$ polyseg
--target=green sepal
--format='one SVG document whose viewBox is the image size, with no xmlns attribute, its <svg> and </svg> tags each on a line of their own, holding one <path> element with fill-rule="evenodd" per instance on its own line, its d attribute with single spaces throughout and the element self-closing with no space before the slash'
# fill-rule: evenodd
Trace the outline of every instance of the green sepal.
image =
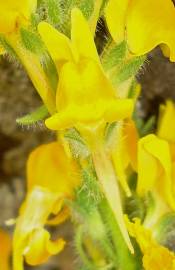
<svg viewBox="0 0 175 270">
<path fill-rule="evenodd" d="M 90 18 L 93 13 L 94 9 L 94 0 L 83 0 L 85 1 L 77 0 L 63 0 L 62 3 L 63 8 L 64 12 L 64 14 L 62 22 L 62 29 L 63 33 L 69 36 L 70 38 L 71 21 L 70 16 L 71 18 L 71 10 L 75 7 L 79 8 L 80 9 L 87 20 Z"/>
<path fill-rule="evenodd" d="M 131 83 L 130 86 L 128 94 L 128 98 L 135 99 L 137 98 L 138 93 L 136 93 L 136 87 L 138 83 L 135 79 L 136 78 L 134 78 Z"/>
<path fill-rule="evenodd" d="M 117 122 L 112 122 L 114 123 L 109 123 L 106 125 L 104 137 L 105 137 L 105 142 L 107 143 L 109 143 L 107 142 L 111 140 L 111 136 L 112 138 L 114 133 L 115 133 L 117 125 Z"/>
<path fill-rule="evenodd" d="M 118 84 L 128 80 L 130 78 L 136 76 L 143 64 L 146 59 L 146 57 L 144 56 L 138 56 L 140 57 L 135 57 L 128 61 L 129 62 L 123 63 L 122 67 L 121 67 L 116 75 L 115 80 L 114 78 L 114 83 Z"/>
<path fill-rule="evenodd" d="M 38 25 L 41 20 L 40 15 L 37 13 L 32 13 L 30 18 L 31 22 L 31 29 L 32 29 L 36 31 L 37 29 L 37 27 Z"/>
<path fill-rule="evenodd" d="M 143 221 L 146 214 L 145 204 L 143 199 L 139 197 L 136 193 L 133 193 L 131 197 L 129 197 L 125 198 L 124 206 L 125 212 L 128 216 L 131 221 L 134 218 L 138 218 L 142 221 Z"/>
<path fill-rule="evenodd" d="M 133 117 L 135 123 L 140 137 L 143 137 L 153 132 L 154 132 L 156 124 L 156 116 L 152 115 L 154 116 L 149 117 L 146 121 L 139 116 L 135 110 Z"/>
<path fill-rule="evenodd" d="M 92 261 L 88 258 L 88 255 L 85 250 L 83 246 L 83 228 L 81 225 L 75 230 L 74 239 L 74 245 L 76 252 L 80 258 L 81 262 L 83 265 L 81 269 L 88 270 L 92 270 L 96 267 L 95 266 Z"/>
<path fill-rule="evenodd" d="M 95 210 L 98 206 L 103 196 L 100 189 L 99 184 L 97 180 L 96 175 L 91 165 L 91 161 L 89 161 L 89 163 L 88 167 L 82 169 L 81 173 L 82 177 L 82 185 L 75 190 L 75 198 L 76 198 L 74 203 L 79 213 L 86 218 L 88 218 L 89 214 Z"/>
<path fill-rule="evenodd" d="M 35 54 L 40 55 L 45 51 L 44 45 L 38 34 L 32 31 L 28 30 L 24 28 L 22 28 L 20 29 L 21 39 L 22 43 L 26 49 Z"/>
<path fill-rule="evenodd" d="M 38 55 L 40 61 L 44 71 L 50 83 L 51 89 L 53 89 L 55 94 L 57 87 L 58 79 L 58 75 L 55 64 L 47 52 L 45 46 L 42 41 L 40 37 L 36 32 L 30 31 L 26 29 L 22 28 L 20 32 L 21 34 L 21 40 L 24 47 L 31 52 L 37 55 Z"/>
<path fill-rule="evenodd" d="M 156 240 L 161 244 L 168 248 L 172 251 L 175 252 L 175 213 L 171 212 L 166 214 L 159 220 L 159 221 L 156 225 L 154 229 L 155 237 L 156 235 Z"/>
<path fill-rule="evenodd" d="M 68 130 L 65 132 L 65 133 L 64 137 L 70 140 L 76 141 L 82 144 L 83 145 L 85 145 L 85 143 L 83 139 L 79 133 L 75 128 L 73 128 Z"/>
<path fill-rule="evenodd" d="M 104 11 L 107 3 L 109 1 L 107 0 L 103 0 L 102 3 L 100 11 L 100 17 L 104 15 Z"/>
<path fill-rule="evenodd" d="M 119 44 L 115 45 L 117 44 L 108 45 L 110 46 L 107 48 L 105 48 L 105 50 L 102 56 L 102 64 L 105 70 L 106 71 L 107 71 L 115 67 L 116 66 L 121 64 L 125 57 L 126 53 L 127 46 L 126 45 L 126 41 L 124 41 Z"/>
<path fill-rule="evenodd" d="M 18 57 L 15 51 L 8 43 L 3 35 L 0 35 L 0 45 L 4 48 L 6 53 L 7 53 L 13 58 L 16 60 L 18 59 Z"/>
<path fill-rule="evenodd" d="M 61 1 L 57 0 L 45 0 L 45 4 L 47 9 L 47 18 L 48 22 L 55 26 L 59 27 L 61 24 L 63 13 L 61 5 Z"/>
<path fill-rule="evenodd" d="M 87 19 L 89 19 L 91 16 L 94 10 L 94 0 L 86 0 L 82 1 L 79 1 L 79 2 L 78 6 L 86 18 Z"/>
<path fill-rule="evenodd" d="M 94 10 L 94 0 L 86 0 L 82 1 L 78 0 L 65 0 L 67 1 L 63 1 L 63 5 L 66 12 L 70 13 L 71 9 L 75 7 L 79 8 L 87 19 L 89 19 Z"/>
<path fill-rule="evenodd" d="M 53 90 L 54 94 L 56 94 L 57 87 L 58 83 L 58 75 L 56 67 L 52 59 L 48 53 L 46 52 L 44 53 L 42 53 L 44 54 L 40 56 L 40 61 L 44 71 L 48 79 L 52 90 Z"/>
<path fill-rule="evenodd" d="M 36 109 L 33 113 L 29 114 L 26 115 L 20 118 L 16 119 L 16 122 L 21 125 L 25 126 L 26 125 L 32 125 L 46 118 L 49 114 L 48 110 L 47 109 L 43 104 L 42 106 Z"/>
<path fill-rule="evenodd" d="M 88 253 L 85 245 L 84 244 L 84 237 L 89 237 L 89 236 L 82 225 L 79 225 L 77 229 L 76 227 L 74 238 L 74 244 L 77 255 L 79 255 L 79 257 L 81 261 L 81 268 L 80 266 L 79 270 L 110 270 L 114 269 L 112 264 L 107 262 L 102 265 L 101 266 L 101 262 L 94 261 Z M 92 244 L 94 244 L 96 248 L 101 250 L 101 249 L 95 241 L 92 241 Z M 104 256 L 107 254 L 104 254 L 103 258 L 104 260 Z"/>
<path fill-rule="evenodd" d="M 90 152 L 85 142 L 79 133 L 75 128 L 73 128 L 66 131 L 65 130 L 64 138 L 68 141 L 72 154 L 73 155 L 75 159 L 85 159 L 90 156 Z"/>
</svg>

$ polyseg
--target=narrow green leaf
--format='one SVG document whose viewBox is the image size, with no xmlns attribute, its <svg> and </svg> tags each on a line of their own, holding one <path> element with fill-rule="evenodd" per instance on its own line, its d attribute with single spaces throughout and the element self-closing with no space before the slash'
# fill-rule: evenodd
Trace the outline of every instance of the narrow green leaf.
<svg viewBox="0 0 175 270">
<path fill-rule="evenodd" d="M 107 48 L 102 57 L 102 64 L 104 68 L 106 71 L 111 69 L 117 65 L 121 64 L 124 59 L 124 58 L 126 54 L 126 42 L 124 41 L 117 45 L 112 44 L 109 48 Z"/>
<path fill-rule="evenodd" d="M 134 248 L 135 249 L 135 253 L 133 256 L 130 252 L 124 240 L 123 239 L 121 232 L 115 219 L 113 213 L 106 200 L 104 199 L 100 206 L 101 214 L 106 225 L 106 230 L 110 233 L 112 241 L 114 245 L 115 249 L 116 259 L 118 263 L 118 268 L 116 269 L 129 270 L 140 270 L 141 268 L 141 254 L 136 244 Z"/>
<path fill-rule="evenodd" d="M 56 93 L 58 81 L 58 75 L 56 67 L 52 59 L 48 53 L 46 51 L 42 56 L 41 54 L 40 61 L 44 71 L 47 76 L 47 77 L 49 80 L 51 88 L 54 90 L 54 94 Z"/>
<path fill-rule="evenodd" d="M 140 129 L 140 133 L 142 137 L 150 133 L 154 130 L 156 122 L 156 116 L 151 116 L 146 122 L 143 127 L 141 131 Z"/>
<path fill-rule="evenodd" d="M 21 125 L 31 125 L 36 123 L 37 122 L 42 120 L 47 117 L 49 113 L 48 112 L 47 108 L 44 105 L 36 109 L 33 113 L 29 114 L 26 115 L 20 118 L 16 119 L 16 122 Z"/>
<path fill-rule="evenodd" d="M 63 31 L 66 35 L 70 36 L 71 22 L 70 24 L 71 20 L 70 18 L 71 16 L 71 10 L 75 7 L 79 8 L 82 12 L 86 19 L 89 19 L 93 13 L 94 9 L 94 0 L 83 0 L 85 1 L 79 0 L 63 0 L 62 3 L 63 8 L 64 12 L 63 21 L 62 20 Z"/>
<path fill-rule="evenodd" d="M 18 57 L 16 53 L 13 48 L 9 45 L 5 38 L 5 37 L 2 36 L 4 35 L 0 35 L 0 45 L 5 49 L 6 53 L 8 53 L 12 58 L 17 59 Z"/>
<path fill-rule="evenodd" d="M 46 8 L 47 6 L 47 11 L 48 21 L 55 26 L 56 26 L 60 24 L 61 24 L 61 19 L 63 14 L 62 9 L 61 4 L 59 0 L 45 0 Z"/>
<path fill-rule="evenodd" d="M 87 19 L 89 19 L 91 16 L 94 10 L 94 0 L 83 0 L 85 1 L 80 1 L 79 5 L 77 6 L 79 7 L 86 18 Z"/>
<path fill-rule="evenodd" d="M 40 55 L 44 52 L 45 49 L 42 41 L 38 35 L 37 34 L 37 33 L 30 31 L 26 29 L 22 28 L 20 32 L 21 36 L 21 38 L 22 42 L 26 49 L 32 52 L 33 53 Z"/>
<path fill-rule="evenodd" d="M 124 63 L 122 67 L 116 75 L 116 79 L 115 77 L 116 82 L 121 83 L 136 75 L 143 64 L 146 58 L 145 56 L 140 56 L 142 57 L 136 57 L 129 61 L 127 61 L 129 62 L 125 64 Z"/>
</svg>

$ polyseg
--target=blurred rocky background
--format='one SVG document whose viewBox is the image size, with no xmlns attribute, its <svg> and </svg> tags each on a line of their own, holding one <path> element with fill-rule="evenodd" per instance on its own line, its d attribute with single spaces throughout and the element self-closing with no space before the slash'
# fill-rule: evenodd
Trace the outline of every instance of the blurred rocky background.
<svg viewBox="0 0 175 270">
<path fill-rule="evenodd" d="M 0 61 L 0 227 L 4 227 L 4 221 L 16 217 L 19 206 L 24 196 L 25 190 L 25 166 L 27 157 L 30 151 L 40 144 L 50 141 L 54 139 L 54 135 L 47 131 L 45 127 L 41 123 L 31 127 L 26 127 L 18 126 L 15 121 L 17 118 L 31 112 L 41 104 L 40 100 L 37 94 L 24 71 L 21 67 L 6 57 L 2 57 Z M 160 102 L 162 102 L 167 98 L 171 98 L 175 99 L 175 64 L 169 62 L 169 60 L 163 57 L 159 49 L 155 49 L 149 56 L 144 68 L 138 73 L 138 80 L 141 82 L 143 91 L 140 100 L 142 109 L 141 113 L 144 118 L 147 118 L 153 114 L 157 114 Z M 63 253 L 50 260 L 46 265 L 35 268 L 39 270 L 73 270 L 72 262 L 76 260 L 76 256 L 72 250 L 72 229 L 71 224 L 67 223 L 59 227 L 58 233 L 64 236 L 69 243 Z M 9 231 L 14 230 L 10 226 Z M 26 265 L 26 269 L 35 269 L 33 268 L 28 268 Z"/>
</svg>

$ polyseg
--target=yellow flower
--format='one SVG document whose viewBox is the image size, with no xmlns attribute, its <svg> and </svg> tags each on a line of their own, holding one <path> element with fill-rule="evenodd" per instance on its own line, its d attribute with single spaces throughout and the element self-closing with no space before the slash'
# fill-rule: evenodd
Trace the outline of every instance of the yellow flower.
<svg viewBox="0 0 175 270">
<path fill-rule="evenodd" d="M 11 254 L 12 247 L 11 242 L 12 242 L 10 237 L 8 233 L 1 229 L 0 230 L 0 269 L 5 270 L 10 270 L 9 262 Z"/>
<path fill-rule="evenodd" d="M 31 13 L 35 11 L 37 4 L 37 0 L 26 0 L 20 1 L 22 0 L 15 1 L 11 0 L 3 1 L 5 0 L 0 0 L 0 7 L 1 5 L 0 14 L 0 33 L 5 34 L 9 34 L 13 32 L 18 28 L 21 23 L 25 23 L 24 24 L 30 19 Z"/>
<path fill-rule="evenodd" d="M 170 57 L 171 61 L 175 61 L 175 32 L 174 28 L 175 22 L 175 8 L 172 0 L 146 0 L 125 0 L 121 1 L 115 0 L 109 0 L 106 10 L 106 18 L 109 30 L 114 40 L 118 43 L 126 39 L 128 46 L 129 50 L 136 55 L 143 55 L 147 53 L 158 45 L 163 43 L 164 52 Z"/>
<path fill-rule="evenodd" d="M 69 214 L 63 203 L 64 198 L 72 198 L 74 189 L 78 185 L 80 184 L 80 179 L 76 165 L 73 160 L 69 160 L 66 155 L 62 146 L 57 142 L 56 142 L 40 146 L 30 154 L 27 165 L 28 189 L 26 198 L 21 208 L 20 214 L 17 219 L 16 228 L 14 233 L 13 246 L 13 260 L 14 270 L 23 270 L 23 263 L 24 257 L 28 264 L 35 265 L 45 262 L 49 256 L 59 252 L 64 248 L 65 242 L 62 238 L 60 238 L 54 241 L 50 240 L 50 233 L 43 226 L 47 224 L 58 224 L 66 219 Z M 48 218 L 50 214 L 54 214 L 56 218 L 50 221 Z"/>
<path fill-rule="evenodd" d="M 127 227 L 131 236 L 135 238 L 138 243 L 143 254 L 143 265 L 145 270 L 156 270 L 160 269 L 167 270 L 175 270 L 175 255 L 170 251 L 166 248 L 158 244 L 154 238 L 153 237 L 151 230 L 149 230 L 145 228 L 141 224 L 140 220 L 135 218 L 134 223 L 133 223 L 128 220 L 130 219 L 126 219 Z"/>
<path fill-rule="evenodd" d="M 174 186 L 172 174 L 172 164 L 170 148 L 168 142 L 164 140 L 157 137 L 156 135 L 150 134 L 140 139 L 138 146 L 138 181 L 137 190 L 140 195 L 144 195 L 146 193 L 150 191 L 154 193 L 155 192 L 160 195 L 164 202 L 168 204 L 174 211 L 175 207 L 175 199 L 173 190 Z"/>
<path fill-rule="evenodd" d="M 156 194 L 156 192 L 171 209 L 175 210 L 175 184 L 174 180 L 175 172 L 175 131 L 174 127 L 175 107 L 174 103 L 172 101 L 168 100 L 165 105 L 160 105 L 160 111 L 159 115 L 157 132 L 157 136 L 152 134 L 146 136 L 140 139 L 138 146 L 138 181 L 137 190 L 140 195 L 142 195 L 149 191 L 151 191 Z"/>
<path fill-rule="evenodd" d="M 57 113 L 46 120 L 46 126 L 51 129 L 56 130 L 63 130 L 74 127 L 78 130 L 85 139 L 91 149 L 96 171 L 104 192 L 113 211 L 123 235 L 130 249 L 133 250 L 127 233 L 124 222 L 118 186 L 112 166 L 103 152 L 103 141 L 104 129 L 107 122 L 109 123 L 130 117 L 132 113 L 134 102 L 130 99 L 121 99 L 116 96 L 115 90 L 105 75 L 101 65 L 92 34 L 87 23 L 80 10 L 76 9 L 72 9 L 71 18 L 72 25 L 71 32 L 71 40 L 48 24 L 44 22 L 40 23 L 38 28 L 39 32 L 49 51 L 57 67 L 59 74 L 59 80 L 56 98 Z"/>
<path fill-rule="evenodd" d="M 56 104 L 58 113 L 45 121 L 48 128 L 56 130 L 63 130 L 67 128 L 75 127 L 79 129 L 88 127 L 92 129 L 102 123 L 113 122 L 125 118 L 130 117 L 133 108 L 133 104 L 132 100 L 126 99 L 120 99 L 116 97 L 115 91 L 103 72 L 91 32 L 88 25 L 81 12 L 77 9 L 72 9 L 72 21 L 71 40 L 56 30 L 50 25 L 44 22 L 39 24 L 39 31 L 51 55 L 57 66 L 59 73 L 59 82 L 57 91 Z"/>
</svg>

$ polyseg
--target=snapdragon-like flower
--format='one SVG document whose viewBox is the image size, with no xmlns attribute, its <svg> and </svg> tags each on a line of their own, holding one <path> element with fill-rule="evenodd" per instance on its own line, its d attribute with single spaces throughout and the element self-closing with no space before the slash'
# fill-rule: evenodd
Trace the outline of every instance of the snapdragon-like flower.
<svg viewBox="0 0 175 270">
<path fill-rule="evenodd" d="M 9 234 L 5 231 L 1 229 L 0 230 L 0 269 L 5 270 L 10 270 L 10 259 L 12 248 L 12 241 Z"/>
<path fill-rule="evenodd" d="M 174 127 L 175 107 L 172 101 L 167 101 L 165 105 L 160 106 L 160 112 L 158 124 L 157 135 L 151 134 L 144 137 L 139 141 L 138 150 L 138 181 L 137 190 L 140 195 L 143 195 L 147 192 L 152 192 L 162 200 L 170 209 L 175 210 L 175 192 L 174 188 L 175 162 L 175 138 Z M 160 211 L 163 209 L 159 209 Z"/>
<path fill-rule="evenodd" d="M 56 240 L 52 240 L 49 232 L 43 227 L 48 224 L 58 224 L 64 221 L 69 215 L 68 209 L 64 207 L 63 202 L 65 198 L 72 198 L 74 189 L 80 183 L 80 179 L 76 165 L 73 160 L 68 160 L 63 148 L 58 142 L 40 146 L 30 154 L 27 165 L 28 191 L 17 221 L 13 241 L 13 260 L 14 270 L 23 270 L 23 262 L 24 258 L 30 265 L 36 265 L 45 262 L 50 255 L 56 254 L 64 248 L 65 242 L 61 237 Z M 49 220 L 49 215 L 53 213 L 56 217 L 52 220 Z"/>
<path fill-rule="evenodd" d="M 25 25 L 30 19 L 31 14 L 35 11 L 37 4 L 37 0 L 23 0 L 25 1 L 17 0 L 19 1 L 7 0 L 8 1 L 1 0 L 0 3 L 0 33 L 2 34 L 6 34 L 6 35 L 16 31 L 21 24 Z"/>
<path fill-rule="evenodd" d="M 38 26 L 39 32 L 49 51 L 57 67 L 59 74 L 59 80 L 56 98 L 57 113 L 46 120 L 46 126 L 51 129 L 56 130 L 63 130 L 74 127 L 78 130 L 85 139 L 92 152 L 94 162 L 98 177 L 101 183 L 103 190 L 114 213 L 125 240 L 132 251 L 132 246 L 125 227 L 120 199 L 120 195 L 112 165 L 103 152 L 103 137 L 106 124 L 130 117 L 132 113 L 134 104 L 133 99 L 121 99 L 117 97 L 116 92 L 112 85 L 105 75 L 101 65 L 92 34 L 87 23 L 80 10 L 76 9 L 72 9 L 71 18 L 72 23 L 71 34 L 71 40 L 48 24 L 42 21 Z"/>
<path fill-rule="evenodd" d="M 131 236 L 135 238 L 138 243 L 143 254 L 143 266 L 145 270 L 155 270 L 159 269 L 170 270 L 174 270 L 175 268 L 175 257 L 174 253 L 170 251 L 165 247 L 161 246 L 154 238 L 152 233 L 151 230 L 147 229 L 142 226 L 140 220 L 135 218 L 134 222 L 130 222 L 127 218 L 127 227 Z"/>
<path fill-rule="evenodd" d="M 169 56 L 171 61 L 175 61 L 175 32 L 174 28 L 175 22 L 175 8 L 172 0 L 146 0 L 124 0 L 120 1 L 116 0 L 109 0 L 106 10 L 106 18 L 109 30 L 114 40 L 118 43 L 126 39 L 130 52 L 136 55 L 143 55 L 147 53 L 157 46 L 164 43 L 163 50 L 167 56 Z"/>
<path fill-rule="evenodd" d="M 115 91 L 105 75 L 102 69 L 93 38 L 88 25 L 79 9 L 72 9 L 72 21 L 71 40 L 55 29 L 50 25 L 44 22 L 39 24 L 39 31 L 52 57 L 55 62 L 59 72 L 59 82 L 57 91 L 56 104 L 58 113 L 45 121 L 48 128 L 56 130 L 63 130 L 67 128 L 76 127 L 79 129 L 84 127 L 93 128 L 101 123 L 112 122 L 125 118 L 130 117 L 133 109 L 133 102 L 129 99 L 120 99 L 116 97 Z"/>
</svg>

